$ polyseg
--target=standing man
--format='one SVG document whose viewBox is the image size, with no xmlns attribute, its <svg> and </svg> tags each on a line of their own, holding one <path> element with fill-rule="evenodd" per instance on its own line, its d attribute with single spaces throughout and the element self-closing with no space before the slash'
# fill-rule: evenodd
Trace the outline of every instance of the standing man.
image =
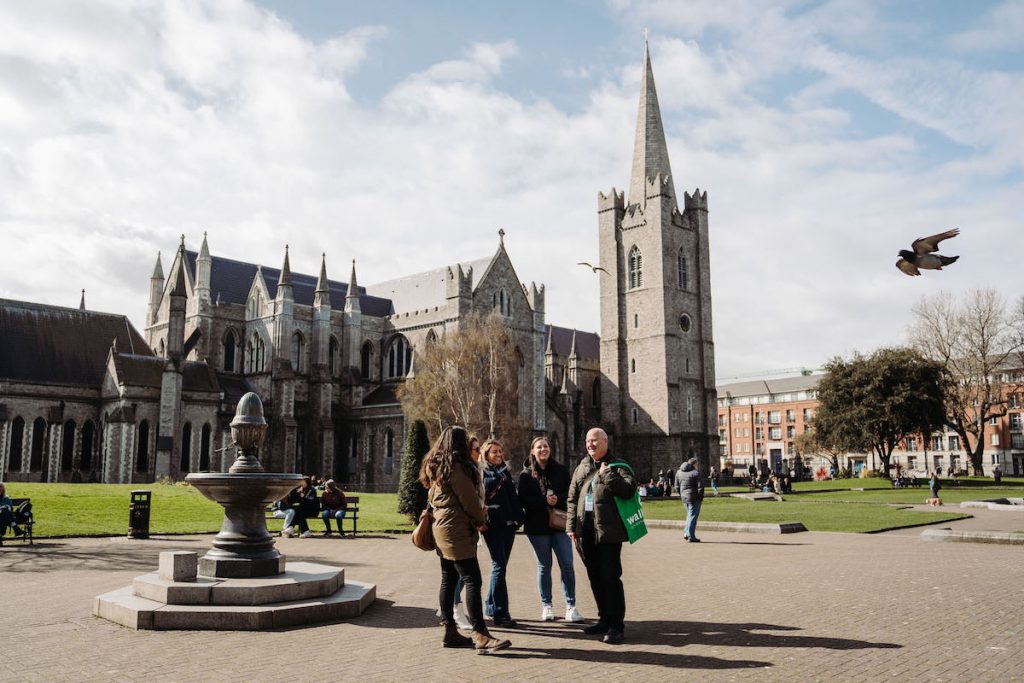
<svg viewBox="0 0 1024 683">
<path fill-rule="evenodd" d="M 615 498 L 632 498 L 638 489 L 635 478 L 630 468 L 608 464 L 622 462 L 621 458 L 613 458 L 608 455 L 608 436 L 602 429 L 593 428 L 586 435 L 587 456 L 578 464 L 570 483 L 567 501 L 567 532 L 584 562 L 599 614 L 598 622 L 584 629 L 585 634 L 603 635 L 603 642 L 611 644 L 622 644 L 624 637 L 625 597 L 622 583 L 621 548 L 628 537 L 625 526 L 619 514 Z"/>
<path fill-rule="evenodd" d="M 692 457 L 684 462 L 676 474 L 676 484 L 686 511 L 686 521 L 684 529 L 684 539 L 692 543 L 701 542 L 696 536 L 696 526 L 704 494 L 704 486 L 702 478 L 697 467 L 698 461 L 696 457 Z"/>
</svg>

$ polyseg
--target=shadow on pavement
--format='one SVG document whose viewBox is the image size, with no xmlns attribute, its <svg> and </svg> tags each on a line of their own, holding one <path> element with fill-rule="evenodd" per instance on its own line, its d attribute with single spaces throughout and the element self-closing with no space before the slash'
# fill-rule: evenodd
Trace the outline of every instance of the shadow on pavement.
<svg viewBox="0 0 1024 683">
<path fill-rule="evenodd" d="M 405 606 L 396 606 L 393 600 L 378 598 L 374 602 L 360 618 L 359 624 L 366 627 L 391 629 L 398 628 L 404 629 L 436 627 L 441 622 L 435 610 L 423 607 Z"/>
<path fill-rule="evenodd" d="M 677 669 L 743 669 L 764 668 L 772 666 L 771 662 L 752 660 L 734 660 L 694 655 L 672 654 L 629 649 L 628 643 L 621 646 L 606 646 L 598 641 L 594 648 L 582 649 L 560 648 L 547 649 L 527 648 L 516 648 L 514 644 L 512 648 L 489 656 L 511 659 L 535 659 L 584 661 L 606 663 L 631 663 Z"/>
<path fill-rule="evenodd" d="M 790 632 L 802 630 L 798 627 L 753 623 L 726 623 L 671 621 L 639 621 L 627 623 L 627 634 L 628 642 L 656 645 L 669 645 L 680 646 L 692 644 L 773 648 L 819 648 L 836 650 L 885 649 L 902 648 L 898 643 L 878 643 L 853 639 L 800 635 L 761 633 L 757 631 L 783 631 Z"/>
</svg>

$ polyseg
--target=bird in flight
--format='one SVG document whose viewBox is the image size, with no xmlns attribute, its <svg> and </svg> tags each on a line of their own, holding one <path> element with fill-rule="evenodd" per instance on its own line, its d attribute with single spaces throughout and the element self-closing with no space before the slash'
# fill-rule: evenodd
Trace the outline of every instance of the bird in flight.
<svg viewBox="0 0 1024 683">
<path fill-rule="evenodd" d="M 900 259 L 896 263 L 896 267 L 909 276 L 917 276 L 921 274 L 919 269 L 928 269 L 941 270 L 943 266 L 949 265 L 957 261 L 960 256 L 945 256 L 937 253 L 941 241 L 958 236 L 960 229 L 954 228 L 944 232 L 924 238 L 919 238 L 913 241 L 911 245 L 912 250 L 899 250 Z"/>
<path fill-rule="evenodd" d="M 607 270 L 602 267 L 593 265 L 587 262 L 579 262 L 576 264 L 590 268 L 592 272 L 596 274 L 599 271 L 610 275 Z"/>
</svg>

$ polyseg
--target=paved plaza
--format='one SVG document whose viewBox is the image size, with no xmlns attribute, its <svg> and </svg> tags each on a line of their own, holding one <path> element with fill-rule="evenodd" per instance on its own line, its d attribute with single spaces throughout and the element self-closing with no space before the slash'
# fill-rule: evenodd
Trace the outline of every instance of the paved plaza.
<svg viewBox="0 0 1024 683">
<path fill-rule="evenodd" d="M 309 681 L 646 680 L 1010 681 L 1024 679 L 1024 550 L 1019 546 L 922 542 L 917 529 L 876 535 L 805 533 L 783 536 L 705 532 L 701 545 L 682 543 L 679 531 L 659 529 L 623 553 L 627 600 L 627 643 L 607 646 L 570 625 L 540 622 L 532 552 L 524 536 L 517 539 L 510 568 L 512 613 L 521 627 L 500 632 L 514 643 L 504 655 L 480 656 L 466 650 L 442 650 L 436 616 L 437 558 L 414 548 L 406 536 L 362 536 L 357 539 L 281 539 L 278 546 L 291 558 L 344 565 L 349 579 L 377 582 L 379 599 L 364 615 L 350 622 L 270 632 L 136 632 L 91 616 L 93 596 L 127 585 L 135 575 L 156 569 L 158 552 L 171 549 L 205 550 L 211 537 L 163 537 L 146 541 L 122 539 L 46 539 L 29 548 L 14 543 L 0 550 L 0 681 Z M 1024 514 L 979 511 L 976 519 L 939 526 L 981 528 L 1024 527 Z M 580 611 L 592 618 L 596 610 L 580 563 Z"/>
</svg>

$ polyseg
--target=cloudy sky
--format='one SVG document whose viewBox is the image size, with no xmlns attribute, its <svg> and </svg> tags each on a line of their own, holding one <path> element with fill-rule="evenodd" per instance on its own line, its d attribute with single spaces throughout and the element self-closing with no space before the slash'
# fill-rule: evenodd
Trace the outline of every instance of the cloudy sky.
<svg viewBox="0 0 1024 683">
<path fill-rule="evenodd" d="M 323 250 L 332 277 L 345 280 L 353 257 L 364 285 L 494 252 L 500 227 L 521 280 L 546 283 L 548 322 L 597 331 L 597 281 L 574 262 L 597 259 L 596 193 L 627 186 L 645 27 L 648 31 L 677 190 L 700 188 L 709 192 L 716 357 L 720 378 L 820 364 L 831 356 L 902 341 L 910 309 L 923 294 L 992 286 L 1015 299 L 1021 292 L 1024 119 L 1024 2 L 713 1 L 407 2 L 88 2 L 0 3 L 0 297 L 76 306 L 83 287 L 91 309 L 127 313 L 140 328 L 155 254 L 172 255 L 180 234 L 196 249 L 206 230 L 215 255 L 278 266 L 288 242 L 294 271 L 315 272 Z M 896 253 L 914 238 L 956 226 L 964 233 L 943 250 L 963 257 L 947 271 L 909 279 L 894 268 Z"/>
</svg>

